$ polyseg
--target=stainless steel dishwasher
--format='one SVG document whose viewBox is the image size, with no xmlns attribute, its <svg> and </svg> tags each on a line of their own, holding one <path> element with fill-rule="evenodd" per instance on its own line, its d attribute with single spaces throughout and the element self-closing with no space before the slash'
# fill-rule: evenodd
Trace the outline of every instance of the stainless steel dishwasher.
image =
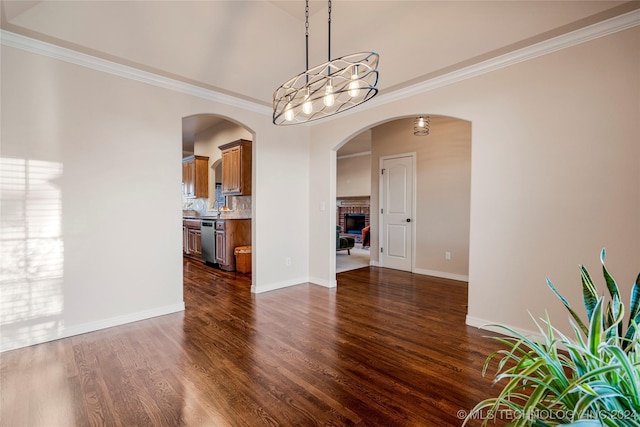
<svg viewBox="0 0 640 427">
<path fill-rule="evenodd" d="M 215 232 L 215 220 L 203 220 L 201 223 L 201 249 L 202 257 L 206 263 L 214 264 L 216 263 Z"/>
</svg>

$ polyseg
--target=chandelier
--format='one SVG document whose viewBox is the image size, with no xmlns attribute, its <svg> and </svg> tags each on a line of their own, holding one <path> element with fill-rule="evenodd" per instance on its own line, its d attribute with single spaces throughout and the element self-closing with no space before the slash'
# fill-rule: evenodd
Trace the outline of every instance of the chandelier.
<svg viewBox="0 0 640 427">
<path fill-rule="evenodd" d="M 377 94 L 378 68 L 379 56 L 377 52 L 364 52 L 352 54 L 331 60 L 331 0 L 328 1 L 328 61 L 309 70 L 309 0 L 306 0 L 305 15 L 306 63 L 306 71 L 292 78 L 281 85 L 273 94 L 273 124 L 278 125 L 287 125 L 303 123 L 319 119 L 345 111 L 367 101 Z"/>
<path fill-rule="evenodd" d="M 414 120 L 413 132 L 415 136 L 425 136 L 429 135 L 430 129 L 430 123 L 429 116 L 420 116 Z"/>
</svg>

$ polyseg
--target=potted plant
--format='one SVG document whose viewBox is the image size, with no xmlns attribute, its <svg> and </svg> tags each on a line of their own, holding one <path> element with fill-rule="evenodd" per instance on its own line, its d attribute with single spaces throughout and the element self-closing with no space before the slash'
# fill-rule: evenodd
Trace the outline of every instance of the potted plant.
<svg viewBox="0 0 640 427">
<path fill-rule="evenodd" d="M 605 250 L 600 255 L 603 274 L 610 298 L 601 297 L 586 268 L 580 265 L 583 299 L 587 317 L 584 322 L 548 278 L 546 283 L 568 310 L 571 316 L 572 336 L 565 335 L 553 326 L 548 317 L 536 323 L 541 338 L 530 338 L 504 325 L 493 325 L 505 330 L 510 337 L 493 337 L 507 348 L 489 354 L 482 371 L 485 376 L 490 362 L 495 359 L 498 365 L 494 384 L 503 383 L 503 387 L 498 397 L 487 399 L 477 404 L 464 421 L 463 426 L 480 415 L 485 426 L 492 419 L 509 419 L 509 426 L 547 426 L 568 425 L 584 427 L 599 426 L 640 426 L 640 334 L 638 327 L 640 320 L 640 273 L 632 288 L 629 307 L 629 319 L 625 329 L 623 322 L 625 307 L 621 300 L 617 284 L 604 265 Z"/>
</svg>

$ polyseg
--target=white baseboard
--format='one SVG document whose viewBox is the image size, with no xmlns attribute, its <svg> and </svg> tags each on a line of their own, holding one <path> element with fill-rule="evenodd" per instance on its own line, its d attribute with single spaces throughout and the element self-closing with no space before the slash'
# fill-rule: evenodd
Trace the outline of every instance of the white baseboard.
<svg viewBox="0 0 640 427">
<path fill-rule="evenodd" d="M 465 323 L 470 326 L 471 326 L 494 333 L 498 333 L 503 335 L 514 336 L 509 331 L 498 326 L 499 322 L 483 319 L 472 316 L 467 315 Z M 529 330 L 516 327 L 508 325 L 503 325 L 509 328 L 516 332 L 528 337 L 537 339 L 542 338 L 541 334 L 537 331 Z"/>
<path fill-rule="evenodd" d="M 257 287 L 254 285 L 251 286 L 251 292 L 257 294 L 271 291 L 284 288 L 301 284 L 308 283 L 310 278 L 306 277 L 301 277 L 299 278 L 291 279 L 280 282 L 271 283 Z"/>
<path fill-rule="evenodd" d="M 416 268 L 412 273 L 437 277 L 467 282 L 469 281 L 468 275 L 462 275 L 451 273 L 432 270 Z M 370 266 L 380 267 L 379 261 L 375 260 L 370 260 Z"/>
<path fill-rule="evenodd" d="M 462 275 L 451 273 L 432 270 L 415 268 L 413 273 L 418 274 L 431 276 L 443 278 L 460 281 L 468 282 L 469 280 L 468 275 Z"/>
<path fill-rule="evenodd" d="M 38 328 L 42 329 L 42 325 L 35 323 L 23 327 L 19 332 L 8 331 L 3 327 L 2 334 L 2 342 L 0 346 L 0 352 L 11 350 L 47 342 L 117 326 L 148 319 L 155 317 L 182 311 L 185 309 L 184 302 L 179 303 L 138 312 L 68 327 L 66 327 L 62 324 L 56 328 L 49 328 L 55 330 L 44 332 L 39 332 Z"/>
<path fill-rule="evenodd" d="M 282 282 L 272 283 L 267 284 L 259 287 L 251 286 L 251 291 L 255 294 L 260 294 L 264 292 L 274 291 L 278 289 L 287 288 L 290 286 L 302 285 L 306 283 L 310 283 L 314 285 L 324 286 L 326 288 L 335 288 L 339 284 L 335 279 L 331 280 L 321 279 L 317 277 L 298 277 L 300 278 L 286 280 Z"/>
<path fill-rule="evenodd" d="M 337 287 L 337 280 L 329 280 L 313 277 L 309 278 L 310 283 L 329 288 L 333 288 Z"/>
<path fill-rule="evenodd" d="M 285 281 L 273 283 L 261 286 L 258 289 L 254 286 L 251 287 L 251 293 L 260 293 L 267 292 L 288 287 L 302 284 L 309 283 L 329 288 L 334 288 L 338 285 L 336 280 L 329 280 L 313 277 L 299 277 L 301 278 L 291 279 Z"/>
</svg>

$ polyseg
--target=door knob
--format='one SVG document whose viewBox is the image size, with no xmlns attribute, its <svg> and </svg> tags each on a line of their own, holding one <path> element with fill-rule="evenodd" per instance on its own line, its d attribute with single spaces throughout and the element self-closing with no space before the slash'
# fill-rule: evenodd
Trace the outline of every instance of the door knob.
<svg viewBox="0 0 640 427">
<path fill-rule="evenodd" d="M 407 217 L 406 222 L 410 223 L 408 222 L 411 222 L 411 220 L 412 219 L 408 218 Z"/>
</svg>

